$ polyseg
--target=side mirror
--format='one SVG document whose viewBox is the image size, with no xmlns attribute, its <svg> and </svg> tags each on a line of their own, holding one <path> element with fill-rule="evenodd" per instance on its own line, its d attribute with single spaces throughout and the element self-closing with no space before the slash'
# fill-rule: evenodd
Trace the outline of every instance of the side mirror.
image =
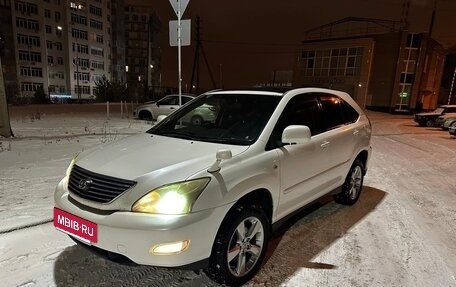
<svg viewBox="0 0 456 287">
<path fill-rule="evenodd" d="M 285 128 L 282 134 L 282 142 L 285 144 L 302 144 L 310 140 L 311 136 L 311 133 L 309 127 L 302 125 L 292 125 Z"/>
<path fill-rule="evenodd" d="M 158 123 L 165 119 L 166 117 L 166 115 L 159 115 L 157 118 L 157 123 Z"/>
<path fill-rule="evenodd" d="M 216 156 L 216 160 L 212 166 L 208 168 L 208 172 L 212 173 L 220 171 L 220 164 L 222 160 L 227 160 L 232 158 L 232 154 L 231 150 L 227 149 L 221 149 L 217 151 Z"/>
</svg>

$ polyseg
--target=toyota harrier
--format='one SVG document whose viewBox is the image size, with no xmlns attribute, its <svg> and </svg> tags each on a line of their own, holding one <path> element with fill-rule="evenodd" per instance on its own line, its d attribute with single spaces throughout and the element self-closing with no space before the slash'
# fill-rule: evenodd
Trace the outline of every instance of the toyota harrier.
<svg viewBox="0 0 456 287">
<path fill-rule="evenodd" d="M 371 124 L 363 111 L 347 93 L 317 88 L 300 88 L 284 92 L 252 90 L 233 90 L 208 92 L 191 101 L 144 133 L 128 137 L 112 143 L 86 150 L 73 159 L 64 178 L 60 181 L 55 192 L 54 224 L 57 229 L 68 234 L 79 243 L 101 250 L 122 255 L 139 264 L 170 267 L 204 267 L 208 275 L 216 281 L 230 285 L 241 285 L 253 277 L 260 267 L 265 255 L 272 228 L 281 220 L 326 194 L 333 193 L 337 204 L 353 205 L 359 198 L 370 155 Z M 215 116 L 198 123 L 182 120 L 202 106 L 210 106 Z"/>
</svg>

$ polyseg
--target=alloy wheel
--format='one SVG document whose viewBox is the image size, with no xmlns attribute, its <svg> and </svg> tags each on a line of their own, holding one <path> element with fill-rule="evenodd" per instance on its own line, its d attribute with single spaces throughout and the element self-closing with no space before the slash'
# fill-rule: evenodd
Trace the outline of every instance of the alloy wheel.
<svg viewBox="0 0 456 287">
<path fill-rule="evenodd" d="M 230 273 L 234 276 L 241 277 L 249 273 L 256 264 L 262 252 L 264 244 L 264 228 L 260 220 L 255 217 L 247 217 L 237 227 L 232 234 L 230 242 L 228 246 L 227 262 L 229 267 Z"/>
</svg>

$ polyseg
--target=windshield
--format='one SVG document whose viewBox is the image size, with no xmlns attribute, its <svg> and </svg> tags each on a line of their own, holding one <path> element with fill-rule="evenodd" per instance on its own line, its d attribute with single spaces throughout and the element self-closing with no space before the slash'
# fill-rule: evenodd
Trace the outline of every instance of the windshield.
<svg viewBox="0 0 456 287">
<path fill-rule="evenodd" d="M 199 141 L 213 142 L 237 145 L 249 145 L 255 142 L 271 116 L 281 98 L 277 96 L 265 95 L 237 94 L 211 94 L 207 95 L 203 95 L 192 101 L 181 109 L 174 113 L 152 128 L 147 132 L 152 134 Z"/>
</svg>

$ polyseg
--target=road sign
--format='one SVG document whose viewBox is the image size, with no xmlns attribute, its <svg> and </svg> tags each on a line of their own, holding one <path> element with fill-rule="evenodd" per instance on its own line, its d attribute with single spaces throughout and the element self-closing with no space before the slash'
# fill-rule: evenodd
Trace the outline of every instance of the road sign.
<svg viewBox="0 0 456 287">
<path fill-rule="evenodd" d="M 178 13 L 179 9 L 180 8 L 180 15 L 182 16 L 189 2 L 189 0 L 169 0 L 170 4 L 172 5 L 173 9 L 178 17 L 179 17 Z M 180 3 L 180 7 L 179 6 L 179 1 Z"/>
<path fill-rule="evenodd" d="M 191 20 L 181 20 L 181 46 L 189 46 L 191 42 Z M 176 20 L 172 20 L 170 21 L 169 22 L 169 38 L 170 46 L 178 46 L 178 21 Z"/>
</svg>

